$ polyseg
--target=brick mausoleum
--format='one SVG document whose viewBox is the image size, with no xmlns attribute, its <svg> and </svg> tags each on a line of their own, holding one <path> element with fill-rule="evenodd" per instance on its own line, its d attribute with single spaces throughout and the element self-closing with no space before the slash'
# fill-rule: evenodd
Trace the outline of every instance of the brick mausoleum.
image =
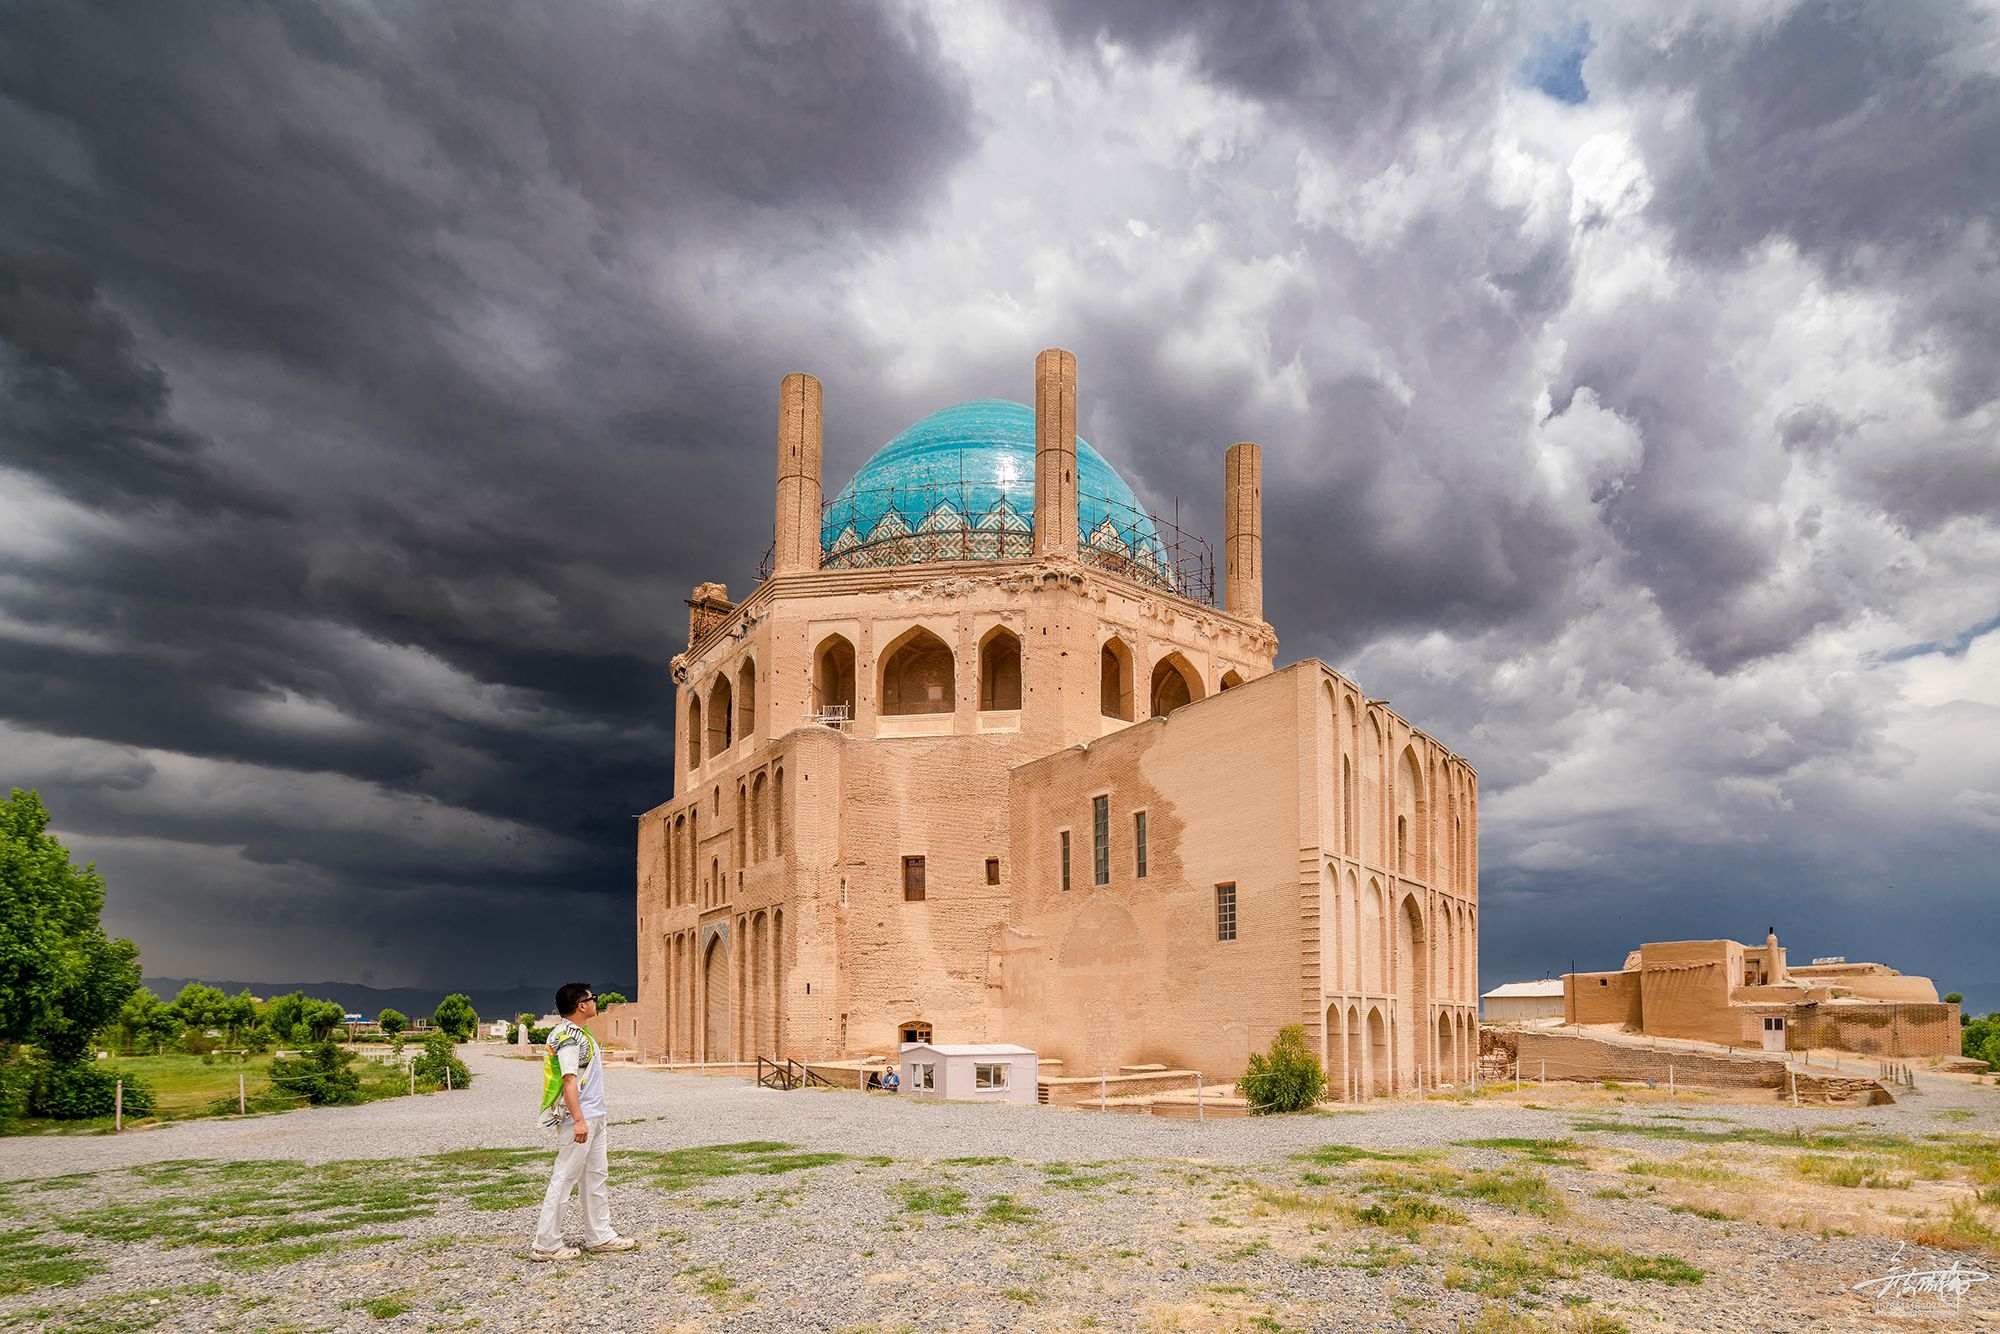
<svg viewBox="0 0 2000 1334">
<path fill-rule="evenodd" d="M 1113 465 L 1076 435 L 1076 360 L 1054 349 L 1037 358 L 1034 404 L 967 402 L 926 417 L 881 448 L 828 505 L 821 501 L 821 383 L 797 373 L 780 390 L 776 538 L 763 582 L 740 602 L 708 583 L 690 598 L 689 646 L 671 664 L 678 689 L 675 798 L 641 818 L 638 849 L 639 1045 L 643 1059 L 712 1062 L 885 1053 L 904 1040 L 1021 1043 L 1078 1071 L 1152 1062 L 1234 1078 L 1283 1025 L 1304 1023 L 1336 1087 L 1379 1092 L 1466 1076 L 1476 1055 L 1477 777 L 1468 764 L 1316 659 L 1274 670 L 1277 638 L 1262 617 L 1261 457 L 1254 443 L 1228 449 L 1222 605 L 1206 547 L 1144 511 Z"/>
</svg>

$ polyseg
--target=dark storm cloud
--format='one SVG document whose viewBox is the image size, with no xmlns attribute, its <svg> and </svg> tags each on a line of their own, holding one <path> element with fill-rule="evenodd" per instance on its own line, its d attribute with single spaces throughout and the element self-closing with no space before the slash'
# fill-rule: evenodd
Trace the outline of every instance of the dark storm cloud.
<svg viewBox="0 0 2000 1334">
<path fill-rule="evenodd" d="M 622 894 L 630 885 L 631 814 L 669 795 L 672 690 L 664 669 L 684 616 L 676 597 L 770 517 L 764 450 L 790 331 L 734 336 L 717 317 L 733 294 L 698 267 L 728 250 L 798 257 L 860 235 L 888 236 L 916 220 L 969 139 L 967 99 L 924 21 L 870 5 L 101 7 L 12 5 L 0 25 L 0 357 L 0 460 L 79 505 L 121 516 L 114 531 L 1 569 L 0 609 L 24 630 L 0 637 L 5 716 L 57 735 L 335 779 L 319 832 L 226 793 L 192 810 L 105 805 L 80 781 L 60 819 L 78 832 L 239 847 L 250 861 L 315 868 L 363 894 L 478 879 Z M 563 859 L 450 856 L 386 829 L 357 782 L 546 835 L 571 847 Z M 407 646 L 417 663 L 373 661 L 354 645 Z M 406 691 L 430 662 L 449 679 L 426 695 Z M 451 693 L 500 693 L 493 707 L 454 707 Z M 699 476 L 715 501 L 689 505 Z"/>
</svg>

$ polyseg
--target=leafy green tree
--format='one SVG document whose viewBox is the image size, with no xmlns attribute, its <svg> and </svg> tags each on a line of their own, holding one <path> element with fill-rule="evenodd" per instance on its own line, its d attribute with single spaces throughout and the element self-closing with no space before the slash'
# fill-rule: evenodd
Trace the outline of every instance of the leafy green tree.
<svg viewBox="0 0 2000 1334">
<path fill-rule="evenodd" d="M 0 1048 L 32 1043 L 58 1064 L 82 1060 L 95 1034 L 114 1020 L 139 983 L 138 949 L 128 940 L 108 938 L 100 923 L 105 887 L 93 865 L 75 867 L 62 843 L 48 833 L 49 814 L 36 793 L 16 788 L 0 806 Z"/>
<path fill-rule="evenodd" d="M 227 1023 L 228 997 L 218 988 L 199 983 L 188 983 L 170 1006 L 183 1029 L 183 1042 L 188 1051 L 198 1055 L 212 1049 L 207 1031 Z"/>
<path fill-rule="evenodd" d="M 334 1030 L 344 1022 L 346 1011 L 340 1004 L 327 1000 L 316 999 L 306 1002 L 301 1023 L 309 1042 L 316 1043 L 325 1042 Z"/>
<path fill-rule="evenodd" d="M 141 987 L 125 1001 L 111 1027 L 122 1053 L 129 1055 L 141 1050 L 156 1053 L 179 1034 L 181 1023 L 174 1009 L 147 988 Z"/>
<path fill-rule="evenodd" d="M 394 1037 L 402 1033 L 408 1027 L 408 1019 L 403 1013 L 392 1008 L 385 1008 L 378 1016 L 378 1024 L 382 1031 Z"/>
<path fill-rule="evenodd" d="M 1961 993 L 1953 992 L 1949 992 L 1942 997 L 1943 1003 L 1954 1004 L 1959 1004 L 1963 1002 L 1963 997 Z"/>
<path fill-rule="evenodd" d="M 422 1054 L 413 1059 L 411 1066 L 418 1087 L 426 1090 L 450 1089 L 455 1091 L 469 1086 L 473 1076 L 466 1065 L 456 1056 L 453 1037 L 441 1029 L 425 1035 Z"/>
<path fill-rule="evenodd" d="M 294 1041 L 293 1036 L 302 1026 L 306 1006 L 312 1002 L 301 992 L 297 991 L 269 999 L 264 1006 L 261 1027 L 268 1031 L 277 1042 Z"/>
<path fill-rule="evenodd" d="M 628 1003 L 627 997 L 622 993 L 615 991 L 609 991 L 597 997 L 600 1008 L 607 1006 L 624 1004 Z"/>
<path fill-rule="evenodd" d="M 299 1094 L 315 1105 L 335 1105 L 360 1101 L 359 1074 L 350 1068 L 354 1058 L 353 1053 L 329 1040 L 321 1040 L 294 1057 L 283 1057 L 273 1060 L 270 1073 L 273 1084 L 285 1091 Z"/>
<path fill-rule="evenodd" d="M 1312 1107 L 1325 1092 L 1326 1082 L 1320 1062 L 1307 1043 L 1302 1025 L 1291 1025 L 1281 1029 L 1274 1039 L 1268 1054 L 1251 1054 L 1247 1071 L 1237 1083 L 1237 1089 L 1249 1103 L 1253 1114 L 1299 1111 Z"/>
<path fill-rule="evenodd" d="M 257 1001 L 245 988 L 226 1001 L 222 1009 L 220 1017 L 227 1030 L 228 1039 L 232 1046 L 241 1041 L 245 1034 L 256 1025 L 258 1018 Z"/>
<path fill-rule="evenodd" d="M 1986 1061 L 1991 1070 L 2000 1070 L 2000 1013 L 1991 1013 L 1962 1027 L 1962 1055 Z"/>
<path fill-rule="evenodd" d="M 455 993 L 448 996 L 441 1001 L 433 1017 L 433 1023 L 457 1042 L 470 1040 L 479 1019 L 468 998 L 464 994 Z"/>
</svg>

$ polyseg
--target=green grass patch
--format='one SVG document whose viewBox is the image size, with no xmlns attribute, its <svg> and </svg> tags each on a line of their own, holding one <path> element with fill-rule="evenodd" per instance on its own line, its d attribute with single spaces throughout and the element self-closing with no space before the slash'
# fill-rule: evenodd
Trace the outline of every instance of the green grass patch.
<svg viewBox="0 0 2000 1334">
<path fill-rule="evenodd" d="M 1032 1206 L 1021 1204 L 1008 1195 L 1001 1195 L 990 1200 L 981 1212 L 980 1222 L 990 1224 L 1021 1225 L 1029 1224 L 1039 1217 L 1039 1210 Z"/>
<path fill-rule="evenodd" d="M 1553 1165 L 1584 1166 L 1585 1162 L 1573 1155 L 1581 1147 L 1573 1138 L 1550 1139 L 1499 1137 L 1455 1142 L 1458 1147 L 1495 1150 L 1520 1154 L 1531 1161 Z"/>
<path fill-rule="evenodd" d="M 1400 1163 L 1419 1161 L 1431 1155 L 1420 1152 L 1385 1151 L 1340 1144 L 1327 1144 L 1293 1155 L 1293 1159 L 1324 1166 L 1340 1165 L 1359 1161 Z"/>
<path fill-rule="evenodd" d="M 824 1166 L 846 1160 L 848 1155 L 826 1152 L 806 1152 L 781 1142 L 757 1141 L 706 1146 L 669 1152 L 628 1151 L 621 1155 L 628 1163 L 645 1164 L 648 1184 L 663 1190 L 678 1191 L 703 1181 L 743 1175 L 775 1175 Z"/>
<path fill-rule="evenodd" d="M 103 1271 L 105 1265 L 94 1259 L 77 1255 L 73 1248 L 39 1240 L 47 1229 L 28 1227 L 0 1232 L 0 1296 L 12 1296 L 39 1289 L 74 1286 Z"/>
<path fill-rule="evenodd" d="M 1010 1164 L 1014 1161 L 1011 1157 L 996 1155 L 966 1156 L 952 1157 L 939 1160 L 942 1164 L 960 1166 L 984 1166 Z"/>
<path fill-rule="evenodd" d="M 1713 1183 L 1738 1182 L 1749 1179 L 1745 1174 L 1711 1159 L 1689 1157 L 1682 1159 L 1642 1159 L 1628 1164 L 1624 1172 L 1632 1175 Z"/>
<path fill-rule="evenodd" d="M 957 1187 L 943 1184 L 928 1185 L 911 1183 L 894 1187 L 894 1193 L 901 1202 L 903 1213 L 913 1215 L 928 1215 L 940 1217 L 954 1217 L 965 1213 L 969 1193 Z"/>
</svg>

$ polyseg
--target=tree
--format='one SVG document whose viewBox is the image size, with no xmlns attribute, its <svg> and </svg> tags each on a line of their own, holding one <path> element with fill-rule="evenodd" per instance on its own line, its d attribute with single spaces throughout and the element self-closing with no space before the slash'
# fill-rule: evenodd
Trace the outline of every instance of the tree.
<svg viewBox="0 0 2000 1334">
<path fill-rule="evenodd" d="M 382 1031 L 394 1038 L 408 1027 L 408 1018 L 401 1012 L 392 1008 L 385 1008 L 378 1016 L 378 1024 Z"/>
<path fill-rule="evenodd" d="M 138 949 L 128 940 L 108 938 L 100 922 L 106 886 L 93 865 L 74 866 L 64 845 L 48 833 L 49 815 L 37 793 L 16 788 L 0 806 L 0 1047 L 32 1043 L 57 1063 L 80 1061 L 89 1049 L 92 1036 L 115 1020 L 124 1003 L 139 987 Z"/>
<path fill-rule="evenodd" d="M 230 1000 L 219 988 L 197 983 L 190 983 L 183 987 L 170 1008 L 184 1029 L 184 1040 L 188 1050 L 198 1054 L 210 1050 L 206 1030 L 227 1024 Z"/>
<path fill-rule="evenodd" d="M 313 1045 L 297 1056 L 277 1059 L 272 1062 L 270 1072 L 273 1083 L 282 1090 L 299 1094 L 315 1106 L 359 1102 L 359 1075 L 349 1067 L 354 1058 L 353 1053 L 326 1039 Z"/>
<path fill-rule="evenodd" d="M 597 997 L 600 1008 L 607 1006 L 625 1004 L 629 1001 L 624 994 L 616 991 L 610 991 Z"/>
<path fill-rule="evenodd" d="M 258 1016 L 256 999 L 245 989 L 226 1001 L 220 1013 L 221 1022 L 226 1026 L 229 1041 L 233 1047 L 247 1031 L 255 1027 Z"/>
<path fill-rule="evenodd" d="M 304 1046 L 324 1041 L 345 1018 L 344 1008 L 335 1002 L 306 997 L 301 991 L 273 998 L 265 1007 L 264 1026 L 272 1030 L 278 1041 L 288 1041 Z"/>
<path fill-rule="evenodd" d="M 154 1053 L 178 1034 L 181 1024 L 173 1008 L 165 1003 L 149 989 L 141 987 L 125 1001 L 111 1027 L 118 1045 L 124 1054 L 130 1055 L 141 1049 Z"/>
<path fill-rule="evenodd" d="M 1948 992 L 1942 998 L 1943 1002 L 1949 1004 L 1959 1004 L 1963 1002 L 1963 997 L 1961 993 L 1953 992 Z"/>
<path fill-rule="evenodd" d="M 433 1023 L 455 1041 L 462 1042 L 470 1039 L 477 1025 L 478 1017 L 466 995 L 455 993 L 448 996 L 441 1001 L 433 1017 Z"/>
<path fill-rule="evenodd" d="M 459 1090 L 469 1086 L 472 1076 L 465 1064 L 456 1056 L 452 1038 L 448 1031 L 434 1031 L 424 1036 L 423 1053 L 412 1061 L 411 1068 L 418 1088 Z"/>
<path fill-rule="evenodd" d="M 344 1007 L 334 1001 L 315 999 L 306 1001 L 301 1022 L 310 1043 L 320 1043 L 326 1041 L 334 1029 L 343 1023 L 346 1013 Z"/>
<path fill-rule="evenodd" d="M 1962 1027 L 1962 1054 L 1967 1057 L 1984 1060 L 1988 1063 L 1989 1069 L 2000 1070 L 2000 1013 L 1991 1013 Z"/>
<path fill-rule="evenodd" d="M 1304 1110 L 1314 1105 L 1324 1093 L 1326 1082 L 1319 1060 L 1307 1044 L 1302 1025 L 1291 1025 L 1281 1029 L 1274 1039 L 1268 1054 L 1251 1054 L 1247 1071 L 1237 1084 L 1237 1089 L 1249 1103 L 1253 1114 Z"/>
</svg>

